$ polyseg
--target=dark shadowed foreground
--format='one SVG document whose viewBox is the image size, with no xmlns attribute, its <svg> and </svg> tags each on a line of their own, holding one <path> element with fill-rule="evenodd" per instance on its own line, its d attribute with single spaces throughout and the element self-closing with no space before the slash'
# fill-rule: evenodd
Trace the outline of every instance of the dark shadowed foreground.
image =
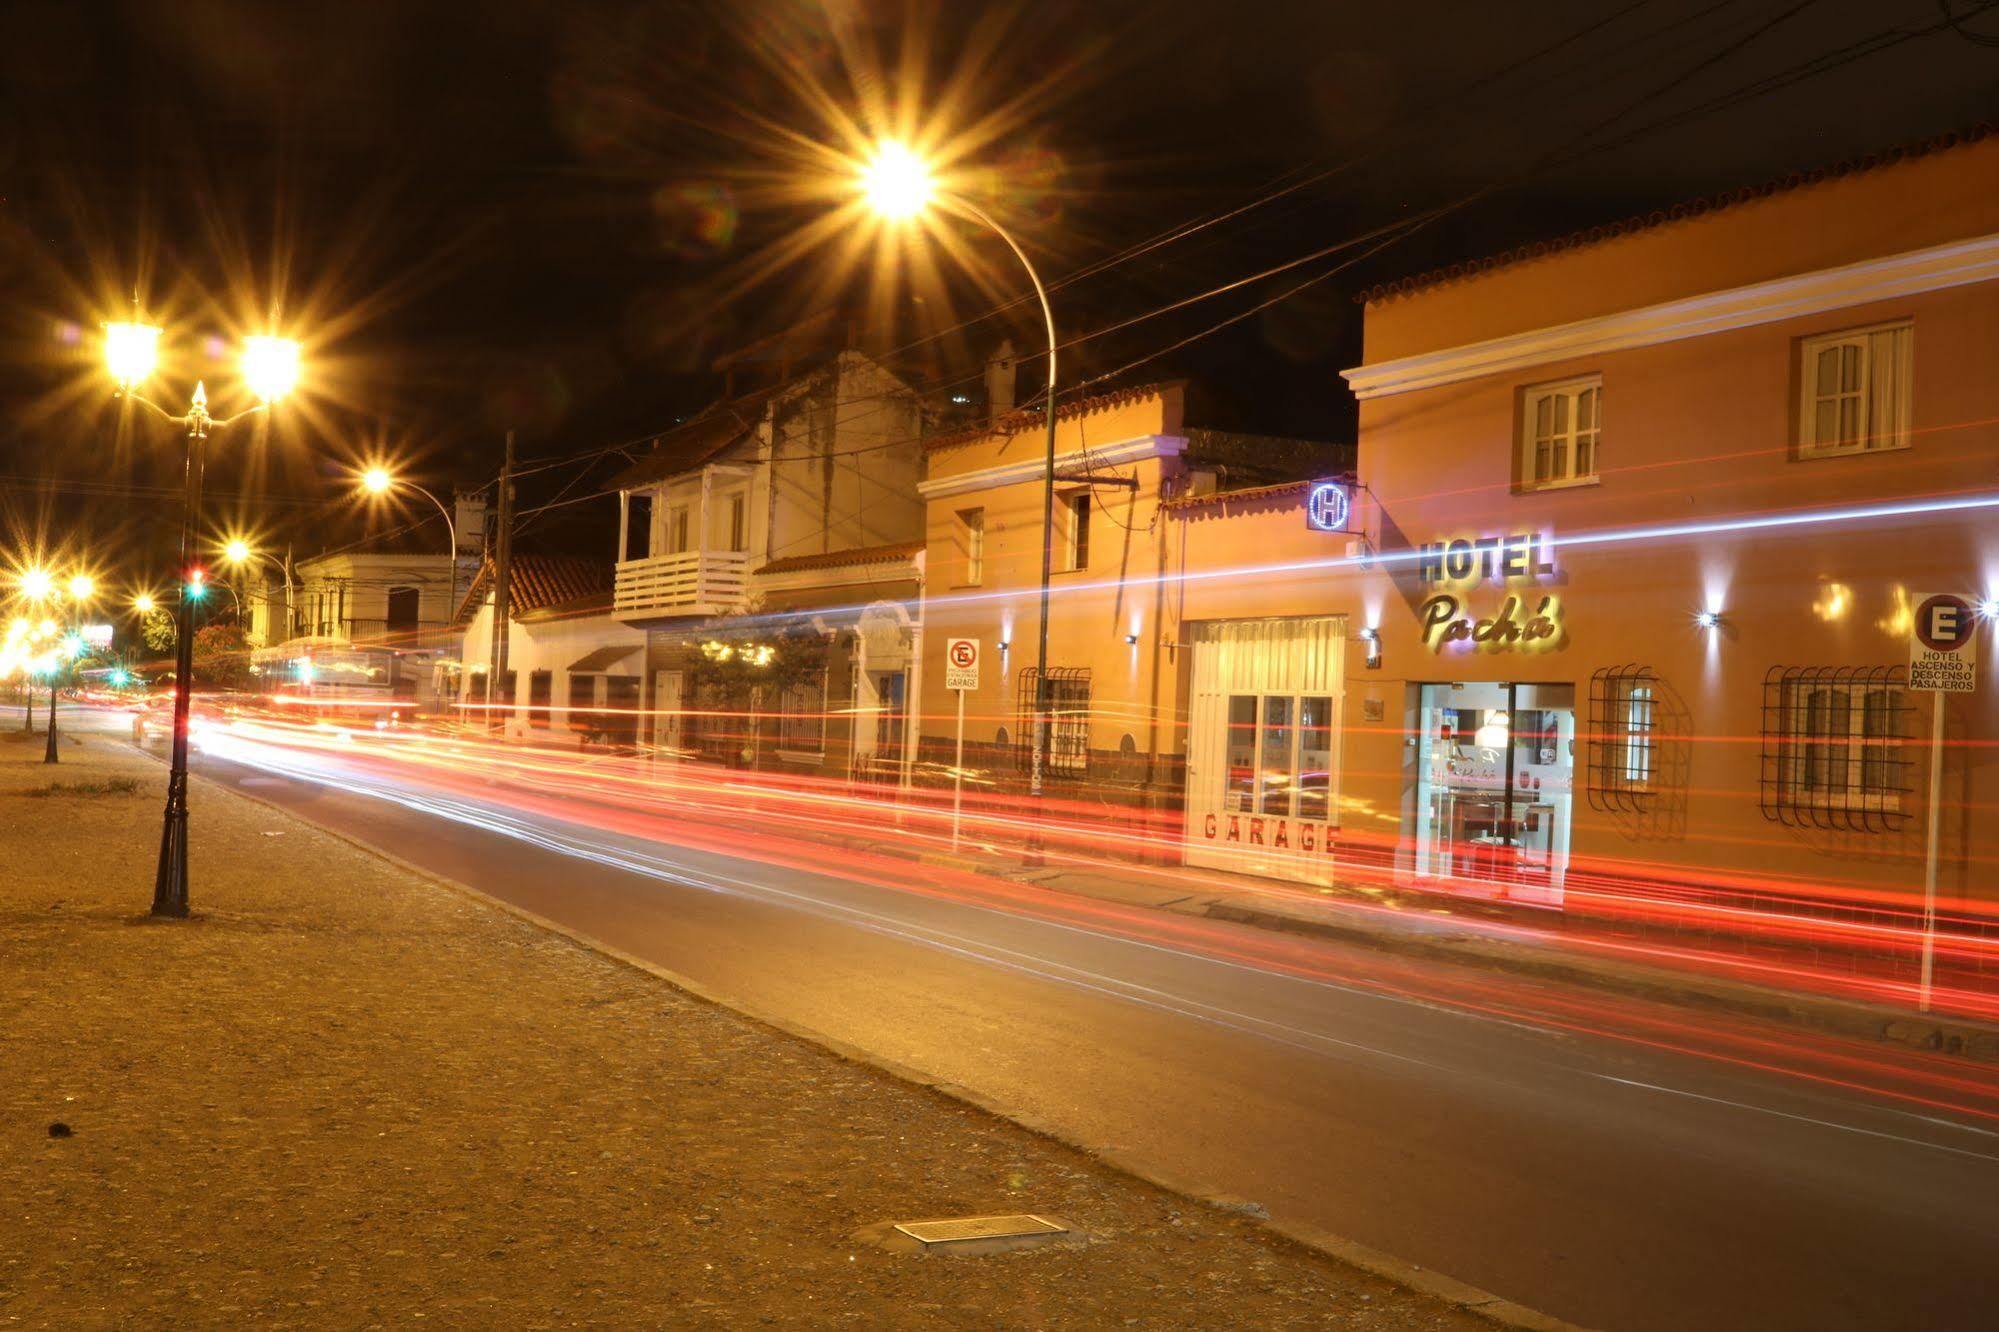
<svg viewBox="0 0 1999 1332">
<path fill-rule="evenodd" d="M 0 1323 L 39 1326 L 440 1323 L 527 1326 L 798 1323 L 867 1326 L 1485 1327 L 1480 1320 L 1260 1233 L 1252 1222 L 1169 1195 L 987 1114 L 879 1074 L 685 994 L 208 784 L 197 787 L 196 921 L 146 922 L 163 768 L 104 739 L 67 745 L 59 776 L 71 789 L 28 799 L 54 780 L 35 743 L 0 742 L 0 1069 Z M 849 1241 L 854 1230 L 883 1220 L 1013 1211 L 1053 1212 L 1087 1230 L 1090 1244 L 956 1259 L 891 1253 Z"/>
</svg>

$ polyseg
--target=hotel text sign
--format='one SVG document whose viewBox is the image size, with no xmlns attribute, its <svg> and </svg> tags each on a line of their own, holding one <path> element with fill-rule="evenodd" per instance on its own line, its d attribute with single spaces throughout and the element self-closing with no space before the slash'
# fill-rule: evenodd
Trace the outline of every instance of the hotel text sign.
<svg viewBox="0 0 1999 1332">
<path fill-rule="evenodd" d="M 1913 618 L 1910 646 L 1909 688 L 1919 691 L 1950 692 L 1975 692 L 1976 682 L 1976 638 L 1977 614 L 1968 599 L 1948 594 L 1935 594 L 1920 599 Z"/>
<path fill-rule="evenodd" d="M 1559 647 L 1563 634 L 1560 602 L 1554 594 L 1507 595 L 1491 617 L 1472 616 L 1458 593 L 1441 591 L 1422 601 L 1417 612 L 1424 642 L 1438 652 L 1454 642 L 1491 650 Z M 1466 587 L 1482 583 L 1508 584 L 1552 576 L 1556 573 L 1551 544 L 1540 533 L 1521 533 L 1425 543 L 1417 548 L 1417 581 L 1434 586 Z"/>
</svg>

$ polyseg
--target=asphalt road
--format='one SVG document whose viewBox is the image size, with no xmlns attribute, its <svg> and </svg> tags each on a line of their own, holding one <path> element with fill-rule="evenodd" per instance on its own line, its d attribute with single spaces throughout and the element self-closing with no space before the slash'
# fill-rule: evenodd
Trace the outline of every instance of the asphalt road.
<svg viewBox="0 0 1999 1332">
<path fill-rule="evenodd" d="M 204 774 L 680 973 L 748 1005 L 968 1089 L 1088 1146 L 1105 1146 L 1567 1319 L 1607 1329 L 1986 1328 L 1999 1323 L 1999 1119 L 1919 1103 L 1945 1062 L 1885 1048 L 1806 1044 L 1816 1038 L 1599 997 L 1583 1003 L 1560 989 L 1180 916 L 1158 937 L 1116 915 L 885 887 L 830 861 L 819 871 L 677 847 L 541 812 L 524 813 L 514 792 L 447 789 L 417 773 L 282 749 L 231 743 L 198 758 Z M 1988 1069 L 1951 1064 L 1965 1082 L 1956 1105 L 1999 1107 Z M 195 791 L 193 882 L 199 909 L 199 790 Z"/>
</svg>

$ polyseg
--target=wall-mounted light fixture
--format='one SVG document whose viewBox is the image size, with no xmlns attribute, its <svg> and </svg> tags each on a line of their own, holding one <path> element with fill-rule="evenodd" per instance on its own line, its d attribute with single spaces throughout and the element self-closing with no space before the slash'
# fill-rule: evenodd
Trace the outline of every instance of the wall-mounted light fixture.
<svg viewBox="0 0 1999 1332">
<path fill-rule="evenodd" d="M 1360 637 L 1365 645 L 1365 665 L 1367 669 L 1376 669 L 1380 668 L 1382 652 L 1380 633 L 1377 627 L 1369 625 L 1361 628 Z"/>
<path fill-rule="evenodd" d="M 1975 608 L 1977 615 L 1981 618 L 1988 620 L 1999 620 L 1999 597 L 1992 597 L 1988 596 L 1977 601 Z"/>
<path fill-rule="evenodd" d="M 1139 636 L 1135 633 L 1130 633 L 1125 636 L 1124 640 L 1127 645 L 1136 645 L 1139 640 Z"/>
<path fill-rule="evenodd" d="M 1694 617 L 1696 625 L 1702 629 L 1711 630 L 1719 628 L 1722 622 L 1722 618 L 1719 612 L 1712 610 L 1700 610 Z"/>
<path fill-rule="evenodd" d="M 1002 639 L 998 645 L 1001 652 L 1004 653 L 1010 651 L 1010 640 Z"/>
</svg>

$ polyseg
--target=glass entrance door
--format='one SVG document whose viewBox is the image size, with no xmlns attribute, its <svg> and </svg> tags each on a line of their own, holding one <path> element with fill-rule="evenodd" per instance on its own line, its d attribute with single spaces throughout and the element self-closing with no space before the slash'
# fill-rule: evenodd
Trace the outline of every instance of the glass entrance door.
<svg viewBox="0 0 1999 1332">
<path fill-rule="evenodd" d="M 1446 880 L 1454 890 L 1517 901 L 1559 906 L 1568 861 L 1575 743 L 1573 685 L 1473 683 L 1420 686 L 1418 771 L 1415 794 L 1415 874 L 1420 879 Z"/>
</svg>

